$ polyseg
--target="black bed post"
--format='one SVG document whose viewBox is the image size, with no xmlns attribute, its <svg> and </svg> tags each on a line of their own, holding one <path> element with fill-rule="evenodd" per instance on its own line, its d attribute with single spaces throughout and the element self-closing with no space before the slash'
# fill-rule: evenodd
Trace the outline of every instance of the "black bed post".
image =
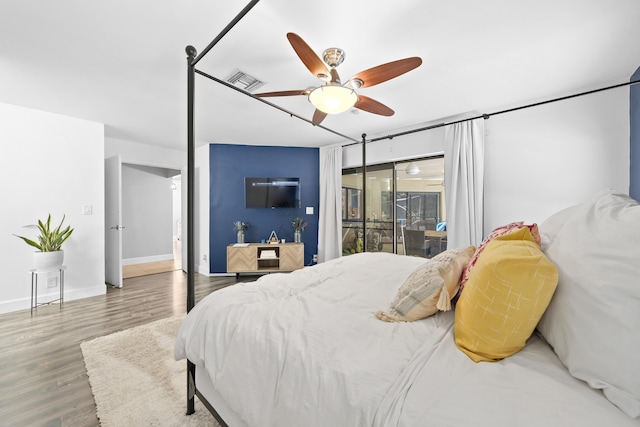
<svg viewBox="0 0 640 427">
<path fill-rule="evenodd" d="M 187 82 L 188 86 L 187 103 L 187 126 L 188 130 L 187 165 L 187 314 L 195 305 L 195 250 L 194 246 L 195 190 L 195 158 L 194 115 L 195 105 L 194 101 L 196 64 L 210 50 L 245 16 L 260 0 L 251 0 L 247 5 L 198 56 L 195 48 L 190 45 L 186 47 L 187 59 Z M 187 360 L 187 416 L 195 413 L 195 398 L 196 392 L 195 377 L 196 367 L 191 361 Z M 222 426 L 227 426 L 213 409 L 214 416 Z"/>
<path fill-rule="evenodd" d="M 366 212 L 366 133 L 362 133 L 362 171 L 363 175 L 362 190 L 362 208 L 363 230 L 363 252 L 367 252 L 367 236 L 366 227 L 367 223 Z"/>
<path fill-rule="evenodd" d="M 196 49 L 192 46 L 186 46 L 188 68 L 187 66 L 188 101 L 187 112 L 188 141 L 187 154 L 187 213 L 187 313 L 195 306 L 195 288 L 194 284 L 195 272 L 194 247 L 193 241 L 194 235 L 194 203 L 195 149 L 194 126 L 194 93 L 195 71 L 194 60 L 197 54 Z M 194 378 L 195 374 L 195 365 L 187 360 L 187 416 L 195 412 L 194 402 L 195 390 Z"/>
</svg>

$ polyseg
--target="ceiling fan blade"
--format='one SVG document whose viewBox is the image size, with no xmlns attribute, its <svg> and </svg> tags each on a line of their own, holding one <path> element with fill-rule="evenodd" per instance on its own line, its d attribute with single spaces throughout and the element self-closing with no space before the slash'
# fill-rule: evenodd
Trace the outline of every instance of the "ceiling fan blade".
<svg viewBox="0 0 640 427">
<path fill-rule="evenodd" d="M 301 37 L 294 33 L 288 33 L 287 36 L 288 40 L 299 57 L 304 64 L 313 75 L 319 78 L 326 78 L 330 76 L 330 72 L 326 65 L 320 58 L 307 44 Z"/>
<path fill-rule="evenodd" d="M 308 95 L 310 91 L 308 90 L 291 90 L 287 91 L 281 91 L 269 92 L 254 94 L 254 96 L 259 97 L 267 97 L 288 96 L 294 96 L 303 95 L 307 96 Z"/>
<path fill-rule="evenodd" d="M 371 98 L 362 95 L 358 95 L 359 99 L 354 106 L 355 108 L 375 114 L 386 116 L 390 116 L 394 115 L 394 111 L 385 105 Z"/>
<path fill-rule="evenodd" d="M 421 58 L 417 57 L 412 57 L 383 64 L 363 71 L 355 75 L 351 80 L 359 80 L 363 82 L 360 88 L 370 87 L 394 78 L 414 69 L 422 64 Z"/>
<path fill-rule="evenodd" d="M 327 115 L 327 113 L 325 113 L 317 109 L 316 109 L 313 116 L 312 121 L 313 124 L 316 125 L 320 124 L 324 119 Z"/>
</svg>

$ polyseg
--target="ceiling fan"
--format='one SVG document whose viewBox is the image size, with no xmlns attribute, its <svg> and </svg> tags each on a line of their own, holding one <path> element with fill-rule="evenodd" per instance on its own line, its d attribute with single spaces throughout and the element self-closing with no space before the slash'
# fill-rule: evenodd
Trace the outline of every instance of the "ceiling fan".
<svg viewBox="0 0 640 427">
<path fill-rule="evenodd" d="M 373 86 L 399 76 L 421 65 L 423 61 L 418 57 L 412 57 L 383 64 L 358 73 L 343 84 L 336 69 L 344 60 L 345 52 L 337 47 L 324 50 L 322 59 L 315 53 L 301 37 L 294 33 L 288 33 L 287 38 L 298 56 L 312 74 L 325 83 L 318 87 L 310 89 L 269 92 L 254 94 L 259 97 L 295 96 L 302 95 L 307 96 L 309 100 L 316 108 L 312 120 L 313 125 L 319 125 L 328 114 L 335 114 L 343 112 L 352 107 L 375 114 L 386 116 L 392 116 L 395 112 L 385 105 L 371 98 L 357 94 L 356 90 Z"/>
</svg>

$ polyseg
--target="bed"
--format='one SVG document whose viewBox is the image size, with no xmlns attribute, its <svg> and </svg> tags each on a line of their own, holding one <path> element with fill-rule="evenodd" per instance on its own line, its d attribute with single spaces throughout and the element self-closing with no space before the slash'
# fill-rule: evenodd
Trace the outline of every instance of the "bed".
<svg viewBox="0 0 640 427">
<path fill-rule="evenodd" d="M 517 222 L 493 231 L 478 247 L 451 249 L 430 260 L 378 252 L 347 256 L 290 273 L 265 275 L 254 282 L 236 284 L 205 297 L 187 315 L 175 343 L 175 359 L 188 359 L 196 368 L 195 382 L 199 397 L 229 426 L 504 426 L 640 426 L 640 336 L 635 328 L 640 326 L 640 205 L 626 196 L 607 189 L 582 204 L 565 209 L 537 225 Z M 508 305 L 526 320 L 517 319 L 518 327 L 506 330 L 491 316 L 487 331 L 474 308 L 483 297 L 494 299 L 482 307 L 485 312 L 498 312 L 504 309 L 494 303 L 508 293 L 539 301 L 515 307 L 510 299 Z M 406 310 L 408 283 L 424 282 L 428 270 L 430 295 Z M 479 344 L 468 336 L 494 334 L 508 338 L 502 343 Z M 502 283 L 497 291 L 484 285 L 498 282 Z"/>
</svg>

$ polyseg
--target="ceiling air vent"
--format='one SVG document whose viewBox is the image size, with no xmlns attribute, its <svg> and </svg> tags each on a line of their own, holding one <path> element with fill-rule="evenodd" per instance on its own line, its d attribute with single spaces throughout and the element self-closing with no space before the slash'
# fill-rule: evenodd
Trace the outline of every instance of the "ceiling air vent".
<svg viewBox="0 0 640 427">
<path fill-rule="evenodd" d="M 246 91 L 252 92 L 258 88 L 265 84 L 265 82 L 261 81 L 250 75 L 240 70 L 236 70 L 226 79 L 229 83 Z"/>
</svg>

